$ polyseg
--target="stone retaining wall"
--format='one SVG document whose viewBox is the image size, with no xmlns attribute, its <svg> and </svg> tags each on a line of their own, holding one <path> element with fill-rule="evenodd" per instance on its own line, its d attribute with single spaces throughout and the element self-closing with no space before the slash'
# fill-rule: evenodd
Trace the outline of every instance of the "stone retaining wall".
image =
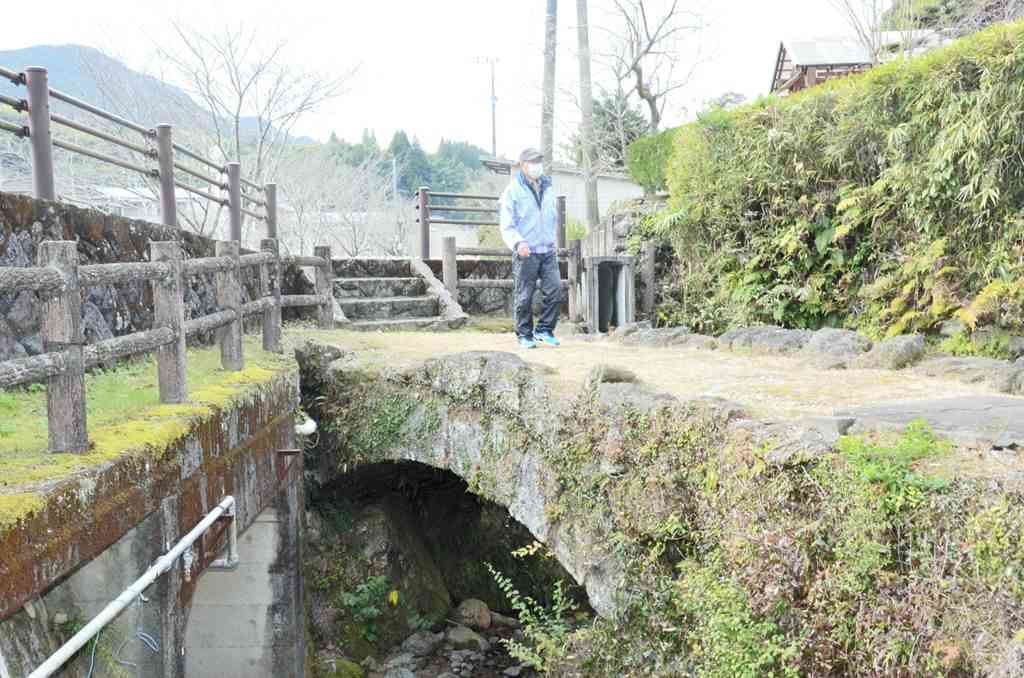
<svg viewBox="0 0 1024 678">
<path fill-rule="evenodd" d="M 147 222 L 110 215 L 92 210 L 0 192 L 0 266 L 36 266 L 37 248 L 44 240 L 76 240 L 81 264 L 97 264 L 148 261 L 148 246 L 151 241 L 179 240 L 187 258 L 214 257 L 215 240 L 184 231 Z M 139 282 L 121 285 L 91 287 L 84 291 L 82 310 L 86 341 L 91 343 L 152 328 L 153 302 L 149 283 Z M 0 293 L 0 361 L 43 353 L 40 331 L 40 300 L 34 292 Z M 189 279 L 185 292 L 185 319 L 201 317 L 217 310 L 213 276 L 197 276 Z M 288 267 L 281 285 L 285 294 L 302 294 L 313 287 L 298 269 Z M 243 289 L 244 302 L 250 301 L 255 290 L 255 269 L 247 269 L 242 275 L 247 279 Z"/>
</svg>

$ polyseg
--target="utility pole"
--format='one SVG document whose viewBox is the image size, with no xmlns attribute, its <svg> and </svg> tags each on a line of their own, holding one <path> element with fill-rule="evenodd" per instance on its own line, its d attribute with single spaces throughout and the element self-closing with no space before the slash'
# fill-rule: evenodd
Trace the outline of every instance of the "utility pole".
<svg viewBox="0 0 1024 678">
<path fill-rule="evenodd" d="M 547 7 L 545 23 L 545 59 L 543 81 L 543 95 L 541 133 L 541 151 L 549 168 L 553 163 L 554 157 L 553 148 L 554 144 L 553 137 L 554 120 L 556 59 L 557 45 L 557 10 L 558 0 L 547 0 Z"/>
<path fill-rule="evenodd" d="M 597 183 L 594 173 L 594 137 L 591 68 L 591 56 L 589 39 L 588 10 L 587 0 L 577 0 L 577 29 L 579 56 L 580 82 L 580 96 L 582 107 L 583 166 L 586 194 L 587 229 L 592 233 L 599 223 Z"/>
<path fill-rule="evenodd" d="M 492 156 L 497 158 L 496 141 L 496 107 L 497 103 L 496 88 L 495 66 L 498 60 L 498 57 L 477 57 L 476 62 L 490 65 L 491 93 L 491 106 L 492 128 Z"/>
</svg>

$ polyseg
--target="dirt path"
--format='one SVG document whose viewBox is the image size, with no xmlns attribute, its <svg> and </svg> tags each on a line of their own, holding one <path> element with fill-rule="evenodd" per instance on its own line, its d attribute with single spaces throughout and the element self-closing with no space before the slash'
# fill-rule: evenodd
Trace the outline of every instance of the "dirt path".
<svg viewBox="0 0 1024 678">
<path fill-rule="evenodd" d="M 288 332 L 291 342 L 309 336 L 357 352 L 357 360 L 367 365 L 399 367 L 410 366 L 437 355 L 468 351 L 507 351 L 521 356 L 526 361 L 552 370 L 548 380 L 559 395 L 570 396 L 578 390 L 593 367 L 603 364 L 631 370 L 648 388 L 684 399 L 699 396 L 715 396 L 739 402 L 755 416 L 770 419 L 783 419 L 809 415 L 825 415 L 886 401 L 989 395 L 996 393 L 987 386 L 926 377 L 907 372 L 880 370 L 818 370 L 787 357 L 752 356 L 720 351 L 626 346 L 608 340 L 586 341 L 567 337 L 560 348 L 518 349 L 510 335 L 481 332 L 426 333 L 365 333 L 338 331 L 326 332 L 312 330 Z"/>
</svg>

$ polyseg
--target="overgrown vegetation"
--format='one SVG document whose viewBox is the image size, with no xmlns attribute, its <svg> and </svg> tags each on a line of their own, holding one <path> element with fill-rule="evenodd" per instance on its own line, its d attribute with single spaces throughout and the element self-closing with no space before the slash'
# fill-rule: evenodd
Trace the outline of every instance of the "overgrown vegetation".
<svg viewBox="0 0 1024 678">
<path fill-rule="evenodd" d="M 633 178 L 649 193 L 666 190 L 666 170 L 673 148 L 675 130 L 667 130 L 654 135 L 650 135 L 639 138 L 630 145 L 628 153 L 628 167 Z"/>
<path fill-rule="evenodd" d="M 711 332 L 761 321 L 793 327 L 849 326 L 879 336 L 926 330 L 957 315 L 971 328 L 982 323 L 1019 331 L 1024 325 L 1024 169 L 1018 153 L 1024 141 L 1024 91 L 1018 85 L 1024 74 L 1024 23 L 1000 24 L 916 59 L 895 61 L 858 76 L 830 82 L 786 98 L 768 98 L 734 110 L 715 109 L 676 131 L 667 184 L 671 194 L 671 212 L 650 225 L 652 231 L 673 243 L 680 264 L 659 313 L 662 323 L 691 325 Z M 638 157 L 659 141 L 645 140 L 637 149 Z"/>
<path fill-rule="evenodd" d="M 628 592 L 615 619 L 600 619 L 574 635 L 569 652 L 553 673 L 572 676 L 669 675 L 733 676 L 965 676 L 985 674 L 999 666 L 1024 618 L 1024 577 L 1016 565 L 1024 552 L 1019 519 L 1024 513 L 1020 495 L 994 485 L 936 478 L 927 469 L 939 469 L 955 451 L 923 424 L 912 424 L 904 433 L 842 439 L 835 452 L 781 463 L 771 461 L 771 447 L 725 431 L 718 416 L 701 410 L 665 408 L 649 414 L 621 411 L 619 463 L 631 471 L 613 479 L 596 472 L 588 460 L 608 454 L 608 433 L 582 402 L 563 436 L 558 481 L 564 488 L 559 515 L 589 516 L 593 522 L 607 526 L 607 548 L 625 562 Z"/>
</svg>

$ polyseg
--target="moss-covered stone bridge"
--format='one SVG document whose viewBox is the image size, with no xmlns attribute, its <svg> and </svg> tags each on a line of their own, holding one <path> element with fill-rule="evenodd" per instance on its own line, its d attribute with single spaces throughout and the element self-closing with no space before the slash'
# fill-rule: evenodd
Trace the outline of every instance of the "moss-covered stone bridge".
<svg viewBox="0 0 1024 678">
<path fill-rule="evenodd" d="M 321 428 L 304 458 L 306 479 L 321 486 L 365 464 L 416 463 L 448 470 L 466 481 L 471 492 L 500 504 L 550 550 L 579 584 L 600 616 L 585 642 L 594 643 L 623 615 L 649 609 L 654 589 L 676 579 L 662 566 L 709 568 L 701 553 L 729 561 L 732 573 L 744 576 L 756 549 L 782 549 L 784 557 L 798 557 L 801 547 L 771 534 L 797 519 L 774 492 L 810 467 L 857 474 L 830 461 L 846 439 L 879 442 L 916 419 L 930 422 L 927 448 L 912 460 L 916 474 L 988 488 L 967 513 L 980 515 L 1018 490 L 1024 468 L 1015 451 L 1024 441 L 1021 363 L 952 360 L 906 342 L 875 346 L 847 332 L 796 333 L 762 327 L 713 339 L 678 330 L 623 329 L 616 337 L 566 336 L 562 348 L 517 352 L 503 322 L 475 324 L 455 332 L 377 333 L 288 327 L 284 357 L 247 348 L 248 368 L 240 373 L 222 372 L 213 351 L 194 348 L 189 364 L 192 395 L 187 406 L 159 405 L 151 366 L 143 362 L 89 377 L 91 452 L 76 457 L 46 454 L 44 397 L 34 391 L 0 394 L 0 554 L 0 652 L 9 675 L 18 676 L 51 652 L 73 610 L 93 610 L 105 600 L 82 601 L 86 583 L 100 577 L 129 582 L 226 494 L 236 495 L 243 529 L 270 507 L 281 522 L 272 557 L 255 565 L 278 573 L 271 589 L 291 600 L 292 634 L 269 639 L 266 663 L 241 668 L 238 675 L 302 675 L 305 650 L 297 547 L 301 540 L 302 458 L 279 453 L 294 448 L 292 425 L 299 399 Z M 135 657 L 149 676 L 176 675 L 204 675 L 196 662 L 217 643 L 192 637 L 189 627 L 212 627 L 197 588 L 211 576 L 230 578 L 238 573 L 199 572 L 219 551 L 215 538 L 198 550 L 192 572 L 177 568 L 162 584 L 151 622 L 164 641 L 160 655 Z M 837 484 L 809 503 L 824 511 L 846 491 Z M 677 591 L 673 615 L 694 601 Z M 757 494 L 767 514 L 747 514 Z M 988 647 L 971 649 L 993 662 L 999 653 Z"/>
</svg>

